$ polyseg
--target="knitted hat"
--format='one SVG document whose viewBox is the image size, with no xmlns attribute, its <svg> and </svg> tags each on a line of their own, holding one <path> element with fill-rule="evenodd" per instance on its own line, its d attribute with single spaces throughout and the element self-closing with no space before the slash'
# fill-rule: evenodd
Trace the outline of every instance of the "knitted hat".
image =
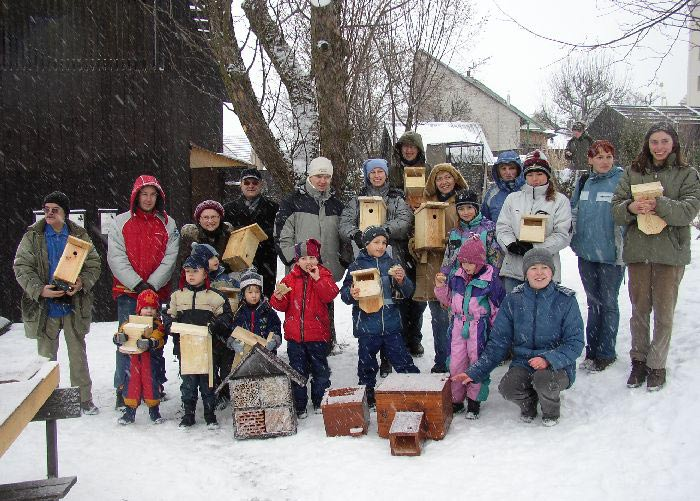
<svg viewBox="0 0 700 501">
<path fill-rule="evenodd" d="M 365 247 L 375 238 L 379 236 L 384 236 L 388 240 L 389 236 L 387 231 L 385 228 L 378 226 L 368 226 L 362 234 L 362 242 Z"/>
<path fill-rule="evenodd" d="M 60 191 L 55 191 L 45 196 L 43 203 L 44 206 L 47 203 L 53 203 L 59 205 L 63 210 L 67 218 L 70 212 L 70 202 L 68 196 L 64 193 Z"/>
<path fill-rule="evenodd" d="M 295 244 L 294 248 L 295 252 L 295 261 L 302 257 L 311 256 L 316 257 L 320 262 L 321 258 L 321 244 L 318 240 L 311 238 L 306 241 L 301 243 Z"/>
<path fill-rule="evenodd" d="M 197 269 L 202 268 L 206 270 L 208 269 L 208 259 L 201 253 L 192 253 L 184 262 L 182 268 L 188 268 Z"/>
<path fill-rule="evenodd" d="M 248 168 L 243 170 L 241 174 L 240 181 L 242 181 L 248 178 L 254 178 L 261 181 L 262 180 L 262 176 L 260 172 L 255 168 Z"/>
<path fill-rule="evenodd" d="M 476 271 L 480 270 L 486 263 L 486 251 L 479 235 L 471 234 L 464 242 L 459 249 L 457 256 L 457 260 L 461 263 L 470 263 L 476 265 Z"/>
<path fill-rule="evenodd" d="M 456 208 L 465 205 L 470 205 L 474 207 L 478 214 L 480 207 L 478 201 L 478 197 L 476 193 L 472 191 L 468 190 L 462 190 L 457 193 L 455 200 L 455 204 Z"/>
<path fill-rule="evenodd" d="M 556 271 L 552 254 L 544 248 L 533 248 L 525 253 L 523 260 L 523 274 L 526 275 L 529 268 L 537 264 L 543 264 L 550 268 L 553 274 Z"/>
<path fill-rule="evenodd" d="M 388 162 L 384 159 L 376 158 L 374 159 L 369 159 L 364 162 L 362 166 L 364 174 L 365 179 L 369 181 L 369 173 L 373 170 L 377 168 L 381 168 L 385 173 L 388 178 L 389 173 Z"/>
<path fill-rule="evenodd" d="M 549 180 L 551 177 L 552 171 L 545 155 L 539 150 L 535 150 L 527 154 L 524 164 L 524 173 L 525 177 L 529 172 L 544 172 Z"/>
<path fill-rule="evenodd" d="M 215 248 L 208 244 L 201 244 L 193 242 L 191 246 L 191 253 L 192 255 L 196 254 L 200 254 L 204 256 L 207 261 L 213 257 L 218 257 L 219 255 Z"/>
<path fill-rule="evenodd" d="M 307 169 L 307 176 L 322 175 L 326 175 L 333 176 L 333 166 L 331 162 L 328 158 L 324 157 L 317 157 L 310 162 Z"/>
<path fill-rule="evenodd" d="M 223 220 L 224 216 L 224 209 L 222 205 L 218 202 L 213 200 L 206 200 L 198 204 L 194 212 L 194 219 L 198 222 L 203 211 L 207 209 L 211 209 L 216 211 Z"/>
<path fill-rule="evenodd" d="M 251 285 L 257 285 L 262 291 L 263 285 L 263 277 L 257 273 L 257 269 L 254 267 L 252 267 L 242 272 L 240 279 L 240 288 L 242 293 L 245 288 Z"/>
<path fill-rule="evenodd" d="M 146 289 L 137 296 L 136 311 L 137 314 L 140 314 L 141 310 L 146 307 L 152 307 L 158 310 L 160 306 L 158 294 L 154 291 L 150 289 Z"/>
</svg>

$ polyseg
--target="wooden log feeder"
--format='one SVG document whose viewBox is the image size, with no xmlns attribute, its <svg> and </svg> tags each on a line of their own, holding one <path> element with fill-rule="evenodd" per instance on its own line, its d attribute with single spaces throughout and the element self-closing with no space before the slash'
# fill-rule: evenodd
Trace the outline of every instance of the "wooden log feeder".
<svg viewBox="0 0 700 501">
<path fill-rule="evenodd" d="M 415 213 L 415 250 L 419 251 L 424 250 L 445 250 L 446 234 L 445 209 L 450 205 L 445 202 L 424 202 Z"/>
<path fill-rule="evenodd" d="M 378 385 L 375 391 L 378 435 L 383 438 L 390 438 L 390 431 L 396 412 L 423 412 L 427 426 L 426 437 L 435 440 L 441 440 L 446 434 L 453 418 L 449 376 L 442 374 L 402 374 L 392 373 Z"/>
<path fill-rule="evenodd" d="M 79 276 L 86 258 L 89 252 L 92 247 L 91 243 L 75 237 L 69 234 L 66 245 L 53 275 L 54 284 L 62 288 L 67 288 L 68 284 L 74 284 Z"/>
<path fill-rule="evenodd" d="M 519 236 L 518 240 L 527 242 L 538 243 L 544 243 L 546 231 L 546 223 L 549 217 L 548 215 L 540 214 L 536 214 L 532 215 L 529 214 L 521 216 Z"/>
<path fill-rule="evenodd" d="M 222 258 L 222 260 L 230 266 L 233 271 L 241 271 L 251 267 L 260 241 L 265 241 L 268 237 L 258 224 L 254 224 L 235 230 L 230 236 Z"/>
<path fill-rule="evenodd" d="M 635 201 L 644 200 L 651 200 L 663 195 L 663 187 L 659 181 L 644 183 L 631 186 L 632 195 Z M 651 235 L 660 233 L 668 224 L 656 214 L 637 214 L 637 225 L 639 230 L 646 234 Z"/>
<path fill-rule="evenodd" d="M 379 311 L 383 305 L 383 299 L 379 269 L 373 268 L 357 270 L 351 272 L 353 279 L 353 285 L 360 289 L 358 302 L 361 309 L 367 313 L 373 313 Z"/>
<path fill-rule="evenodd" d="M 382 226 L 386 221 L 386 205 L 382 197 L 378 196 L 358 196 L 359 208 L 359 229 L 364 232 L 367 227 L 372 226 Z"/>
<path fill-rule="evenodd" d="M 325 430 L 328 437 L 343 436 L 359 436 L 367 434 L 369 425 L 369 409 L 366 394 L 366 389 L 364 385 L 345 387 L 346 388 L 327 389 L 321 403 Z"/>
<path fill-rule="evenodd" d="M 389 431 L 389 437 L 391 450 L 391 454 L 395 456 L 417 456 L 421 455 L 423 442 L 424 442 L 427 430 L 427 426 L 424 412 L 403 412 L 396 412 Z"/>
<path fill-rule="evenodd" d="M 122 325 L 122 331 L 127 337 L 127 341 L 118 348 L 119 352 L 130 355 L 143 353 L 145 350 L 138 348 L 136 343 L 139 339 L 151 337 L 152 331 L 152 327 L 143 323 L 133 323 L 130 321 Z"/>
<path fill-rule="evenodd" d="M 424 191 L 426 184 L 425 171 L 425 167 L 404 167 L 404 189 L 408 205 L 413 208 L 419 207 L 423 203 Z"/>
<path fill-rule="evenodd" d="M 182 375 L 201 374 L 209 374 L 209 386 L 213 388 L 213 367 L 212 338 L 208 331 L 207 326 L 203 326 L 174 322 L 171 326 L 171 332 L 180 334 L 180 371 Z"/>
</svg>

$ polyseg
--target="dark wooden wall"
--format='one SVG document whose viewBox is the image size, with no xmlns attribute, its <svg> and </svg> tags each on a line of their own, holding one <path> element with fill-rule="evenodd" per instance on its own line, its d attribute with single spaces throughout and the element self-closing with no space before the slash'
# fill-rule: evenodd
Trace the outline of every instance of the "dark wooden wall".
<svg viewBox="0 0 700 501">
<path fill-rule="evenodd" d="M 0 0 L 0 206 L 3 210 L 0 226 L 6 245 L 0 246 L 0 287 L 5 293 L 0 296 L 0 315 L 19 321 L 19 291 L 11 267 L 16 247 L 27 226 L 35 221 L 31 210 L 41 208 L 42 196 L 58 188 L 71 198 L 71 208 L 86 210 L 86 226 L 103 260 L 103 272 L 96 290 L 94 320 L 115 320 L 117 311 L 111 296 L 111 275 L 106 264 L 106 237 L 100 232 L 98 208 L 126 210 L 134 179 L 140 174 L 155 174 L 166 192 L 166 208 L 180 226 L 191 219 L 191 175 L 189 165 L 189 141 L 218 152 L 222 146 L 222 122 L 221 91 L 215 69 L 202 53 L 193 51 L 176 33 L 174 19 L 186 24 L 190 16 L 185 0 L 156 0 L 159 13 L 154 15 L 153 3 L 136 0 Z"/>
</svg>

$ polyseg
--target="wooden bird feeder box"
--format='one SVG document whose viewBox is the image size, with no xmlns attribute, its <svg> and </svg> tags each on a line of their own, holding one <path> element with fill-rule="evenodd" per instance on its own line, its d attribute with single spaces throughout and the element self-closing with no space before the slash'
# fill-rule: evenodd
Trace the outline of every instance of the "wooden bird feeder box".
<svg viewBox="0 0 700 501">
<path fill-rule="evenodd" d="M 383 299 L 380 274 L 378 269 L 374 268 L 356 270 L 351 272 L 353 279 L 353 285 L 360 289 L 358 302 L 361 309 L 367 313 L 373 313 L 379 311 L 383 305 Z"/>
<path fill-rule="evenodd" d="M 407 196 L 422 196 L 426 185 L 425 171 L 425 167 L 404 167 L 404 191 Z"/>
<path fill-rule="evenodd" d="M 395 456 L 418 456 L 421 454 L 422 444 L 425 439 L 427 428 L 424 412 L 396 412 L 389 431 L 389 437 L 391 450 L 391 454 Z"/>
<path fill-rule="evenodd" d="M 358 198 L 360 215 L 359 218 L 359 229 L 364 232 L 367 227 L 372 226 L 382 226 L 386 221 L 386 205 L 382 197 L 376 196 L 360 196 Z"/>
<path fill-rule="evenodd" d="M 422 250 L 443 250 L 445 247 L 446 230 L 445 209 L 450 205 L 445 202 L 424 202 L 415 213 L 415 249 L 419 251 Z"/>
<path fill-rule="evenodd" d="M 236 353 L 232 364 L 232 368 L 236 368 L 242 360 L 252 349 L 256 344 L 265 347 L 269 341 L 273 339 L 274 333 L 270 332 L 267 339 L 266 339 L 259 336 L 250 331 L 238 326 L 232 332 L 231 336 L 241 341 L 244 345 L 243 351 L 240 353 Z"/>
<path fill-rule="evenodd" d="M 138 348 L 136 344 L 137 341 L 142 338 L 147 338 L 151 336 L 152 332 L 152 327 L 144 323 L 132 323 L 131 321 L 123 324 L 122 329 L 123 333 L 127 336 L 127 341 L 118 348 L 119 352 L 130 355 L 143 353 L 145 350 Z"/>
<path fill-rule="evenodd" d="M 390 429 L 398 412 L 423 412 L 427 427 L 425 436 L 433 440 L 440 440 L 446 435 L 453 417 L 451 397 L 451 389 L 449 376 L 441 374 L 402 374 L 392 373 L 375 389 L 378 435 L 383 438 L 390 438 Z"/>
<path fill-rule="evenodd" d="M 326 433 L 328 437 L 339 436 L 359 436 L 367 434 L 369 425 L 369 409 L 366 394 L 366 389 L 365 385 L 355 386 L 335 389 L 331 388 L 327 389 L 322 400 L 321 405 Z"/>
<path fill-rule="evenodd" d="M 207 326 L 203 326 L 174 322 L 171 326 L 171 332 L 180 334 L 180 371 L 182 375 L 199 374 L 209 374 L 209 386 L 213 388 L 213 367 L 212 338 L 209 333 Z"/>
<path fill-rule="evenodd" d="M 665 221 L 655 214 L 637 214 L 637 225 L 640 231 L 646 234 L 651 235 L 660 233 L 667 225 Z M 663 195 L 663 187 L 659 181 L 654 182 L 632 185 L 631 189 L 634 200 L 651 200 Z"/>
<path fill-rule="evenodd" d="M 85 260 L 89 252 L 92 247 L 91 243 L 69 235 L 67 239 L 67 242 L 58 264 L 54 273 L 53 280 L 59 284 L 74 284 L 76 281 L 82 269 Z"/>
<path fill-rule="evenodd" d="M 544 242 L 546 230 L 546 222 L 549 217 L 548 215 L 539 214 L 529 215 L 530 214 L 521 216 L 520 229 L 518 240 L 527 242 L 538 243 Z"/>
<path fill-rule="evenodd" d="M 230 236 L 222 258 L 222 260 L 230 266 L 233 271 L 241 271 L 251 267 L 260 241 L 265 241 L 268 237 L 259 225 L 256 223 L 234 231 Z"/>
</svg>

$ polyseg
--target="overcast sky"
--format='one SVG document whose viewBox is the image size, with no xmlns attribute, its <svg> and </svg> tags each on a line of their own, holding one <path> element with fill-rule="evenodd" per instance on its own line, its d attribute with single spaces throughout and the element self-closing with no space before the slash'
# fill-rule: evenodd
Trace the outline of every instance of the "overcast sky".
<svg viewBox="0 0 700 501">
<path fill-rule="evenodd" d="M 507 18 L 498 7 L 527 27 L 550 38 L 556 38 L 572 42 L 598 42 L 608 40 L 619 34 L 621 26 L 634 20 L 628 13 L 615 11 L 608 0 L 539 0 L 535 1 L 513 0 L 474 1 L 478 11 L 487 21 L 483 29 L 474 40 L 471 49 L 462 51 L 447 63 L 459 71 L 464 71 L 473 60 L 489 58 L 471 74 L 504 98 L 510 95 L 511 103 L 526 113 L 533 114 L 546 96 L 545 90 L 548 77 L 556 68 L 557 62 L 567 55 L 568 50 L 554 43 L 538 38 L 522 29 Z M 643 93 L 651 90 L 664 96 L 668 105 L 676 105 L 685 96 L 688 46 L 686 30 L 682 36 L 662 62 L 658 56 L 668 50 L 670 33 L 654 33 L 638 48 L 628 55 L 621 51 L 611 54 L 615 61 L 615 70 L 620 76 L 628 75 L 635 89 Z M 242 133 L 233 114 L 225 111 L 224 134 Z"/>
</svg>

